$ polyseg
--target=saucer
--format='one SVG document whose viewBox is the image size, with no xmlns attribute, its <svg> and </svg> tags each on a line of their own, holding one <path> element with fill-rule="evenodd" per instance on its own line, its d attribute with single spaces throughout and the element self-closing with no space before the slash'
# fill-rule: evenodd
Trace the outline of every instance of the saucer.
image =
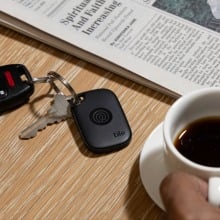
<svg viewBox="0 0 220 220">
<path fill-rule="evenodd" d="M 142 182 L 145 188 L 145 189 L 151 198 L 161 209 L 165 211 L 165 209 L 161 199 L 159 190 L 159 186 L 162 180 L 169 172 L 164 159 L 163 150 L 163 140 L 162 127 L 162 123 L 156 127 L 147 139 L 144 145 L 140 155 L 139 168 L 140 166 L 140 174 Z"/>
</svg>

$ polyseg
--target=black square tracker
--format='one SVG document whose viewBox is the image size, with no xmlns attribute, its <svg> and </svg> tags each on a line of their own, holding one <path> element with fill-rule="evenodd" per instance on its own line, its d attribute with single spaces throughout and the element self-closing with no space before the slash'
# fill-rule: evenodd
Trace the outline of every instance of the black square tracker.
<svg viewBox="0 0 220 220">
<path fill-rule="evenodd" d="M 96 153 L 105 153 L 118 150 L 128 145 L 131 139 L 132 133 L 129 124 L 122 108 L 115 94 L 111 90 L 105 89 L 98 89 L 85 92 L 78 94 L 81 102 L 78 104 L 71 103 L 71 111 L 74 118 L 79 129 L 81 135 L 88 149 Z"/>
</svg>

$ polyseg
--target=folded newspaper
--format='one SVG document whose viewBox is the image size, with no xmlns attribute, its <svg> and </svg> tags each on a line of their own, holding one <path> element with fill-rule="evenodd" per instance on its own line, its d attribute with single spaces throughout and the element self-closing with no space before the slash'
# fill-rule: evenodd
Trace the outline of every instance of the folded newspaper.
<svg viewBox="0 0 220 220">
<path fill-rule="evenodd" d="M 216 0 L 181 0 L 177 1 L 169 0 L 55 0 L 8 0 L 1 3 L 0 14 L 0 24 L 8 27 L 80 58 L 149 87 L 160 91 L 166 94 L 177 97 L 196 89 L 203 87 L 220 87 L 220 3 Z"/>
</svg>

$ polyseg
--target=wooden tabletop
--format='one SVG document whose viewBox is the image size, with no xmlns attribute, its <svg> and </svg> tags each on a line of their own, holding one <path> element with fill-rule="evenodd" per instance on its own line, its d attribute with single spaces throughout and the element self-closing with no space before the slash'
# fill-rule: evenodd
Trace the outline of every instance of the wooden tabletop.
<svg viewBox="0 0 220 220">
<path fill-rule="evenodd" d="M 136 220 L 140 219 L 155 220 L 162 219 L 164 214 L 151 199 L 142 185 L 139 172 L 139 157 L 145 141 L 154 128 L 162 121 L 173 99 L 150 89 L 135 83 L 63 52 L 0 26 L 0 65 L 19 63 L 26 65 L 33 77 L 40 77 L 45 76 L 51 70 L 58 72 L 67 80 L 77 92 L 100 88 L 107 88 L 113 90 L 119 99 L 130 124 L 133 134 L 132 140 L 126 148 L 113 153 L 97 155 L 87 150 L 80 136 L 74 121 L 71 119 L 49 126 L 32 139 L 24 140 L 19 139 L 20 132 L 40 116 L 45 114 L 51 103 L 53 91 L 49 91 L 49 84 L 36 84 L 34 93 L 27 104 L 9 113 L 0 116 L 1 131 L 0 146 L 0 219 L 93 219 L 127 219 Z"/>
</svg>

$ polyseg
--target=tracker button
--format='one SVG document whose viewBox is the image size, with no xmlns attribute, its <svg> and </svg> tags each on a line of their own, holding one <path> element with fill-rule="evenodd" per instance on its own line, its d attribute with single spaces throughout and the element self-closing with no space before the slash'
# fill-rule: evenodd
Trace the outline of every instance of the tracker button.
<svg viewBox="0 0 220 220">
<path fill-rule="evenodd" d="M 98 108 L 91 111 L 90 116 L 91 121 L 96 124 L 100 125 L 104 125 L 109 123 L 112 119 L 112 114 L 108 109 L 102 108 Z"/>
</svg>

